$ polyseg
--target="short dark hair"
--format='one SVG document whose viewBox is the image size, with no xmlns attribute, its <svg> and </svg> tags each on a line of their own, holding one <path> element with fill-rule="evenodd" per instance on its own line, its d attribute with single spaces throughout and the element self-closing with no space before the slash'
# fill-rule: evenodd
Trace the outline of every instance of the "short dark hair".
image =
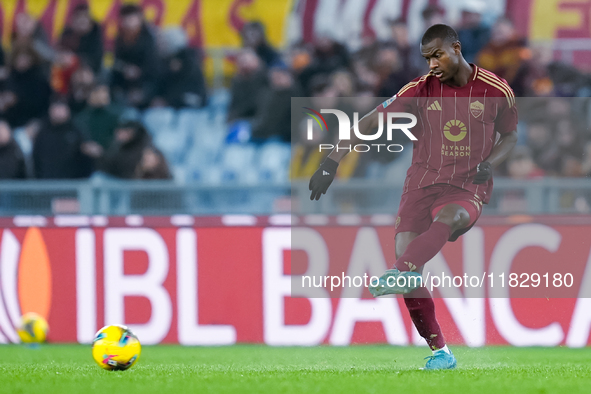
<svg viewBox="0 0 591 394">
<path fill-rule="evenodd" d="M 444 24 L 437 24 L 428 28 L 425 32 L 423 36 L 421 41 L 421 45 L 425 45 L 436 39 L 440 39 L 444 42 L 452 43 L 460 40 L 457 33 L 452 27 Z"/>
</svg>

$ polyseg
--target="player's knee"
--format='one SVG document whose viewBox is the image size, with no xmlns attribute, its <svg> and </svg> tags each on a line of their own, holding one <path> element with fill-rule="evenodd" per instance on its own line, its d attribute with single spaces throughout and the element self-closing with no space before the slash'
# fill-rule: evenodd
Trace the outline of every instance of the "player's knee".
<svg viewBox="0 0 591 394">
<path fill-rule="evenodd" d="M 454 231 L 461 229 L 469 225 L 470 221 L 470 216 L 466 209 L 461 206 L 454 204 L 450 204 L 442 209 L 435 218 L 435 221 L 441 222 L 449 225 L 452 229 Z"/>
<path fill-rule="evenodd" d="M 454 218 L 454 222 L 452 226 L 453 229 L 454 227 L 454 231 L 461 229 L 469 225 L 470 221 L 470 216 L 468 212 L 463 208 L 459 210 Z"/>
</svg>

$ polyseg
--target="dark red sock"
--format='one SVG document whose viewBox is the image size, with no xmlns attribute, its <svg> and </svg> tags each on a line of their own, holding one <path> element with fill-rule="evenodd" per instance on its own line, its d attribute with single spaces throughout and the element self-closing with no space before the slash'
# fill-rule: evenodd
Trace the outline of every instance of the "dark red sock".
<svg viewBox="0 0 591 394">
<path fill-rule="evenodd" d="M 451 226 L 437 221 L 432 223 L 428 230 L 415 238 L 408 245 L 405 251 L 395 263 L 395 267 L 402 271 L 416 271 L 431 259 L 438 253 L 448 240 L 451 234 Z"/>
<path fill-rule="evenodd" d="M 429 291 L 425 287 L 420 287 L 409 294 L 404 296 L 404 300 L 412 320 L 419 334 L 425 339 L 431 350 L 442 349 L 445 345 L 445 341 L 438 323 L 436 319 L 434 303 Z"/>
</svg>

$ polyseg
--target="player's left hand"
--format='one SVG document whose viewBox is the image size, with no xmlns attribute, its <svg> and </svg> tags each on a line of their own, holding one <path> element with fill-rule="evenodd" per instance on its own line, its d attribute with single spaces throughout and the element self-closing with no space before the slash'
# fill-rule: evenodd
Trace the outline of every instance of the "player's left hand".
<svg viewBox="0 0 591 394">
<path fill-rule="evenodd" d="M 483 184 L 485 183 L 492 178 L 493 172 L 492 165 L 488 162 L 484 161 L 486 162 L 481 162 L 477 167 L 477 173 L 472 183 L 475 184 Z"/>
</svg>

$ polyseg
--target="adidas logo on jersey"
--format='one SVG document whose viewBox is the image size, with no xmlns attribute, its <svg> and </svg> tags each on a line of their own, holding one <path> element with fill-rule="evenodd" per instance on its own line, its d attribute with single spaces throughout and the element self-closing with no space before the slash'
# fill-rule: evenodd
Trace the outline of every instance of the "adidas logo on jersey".
<svg viewBox="0 0 591 394">
<path fill-rule="evenodd" d="M 441 111 L 442 109 L 438 101 L 437 100 L 431 104 L 428 108 L 428 110 L 434 110 Z"/>
<path fill-rule="evenodd" d="M 323 169 L 323 174 L 324 176 L 329 175 L 330 175 L 330 173 L 324 170 Z"/>
</svg>

